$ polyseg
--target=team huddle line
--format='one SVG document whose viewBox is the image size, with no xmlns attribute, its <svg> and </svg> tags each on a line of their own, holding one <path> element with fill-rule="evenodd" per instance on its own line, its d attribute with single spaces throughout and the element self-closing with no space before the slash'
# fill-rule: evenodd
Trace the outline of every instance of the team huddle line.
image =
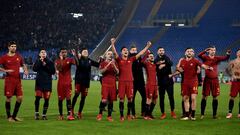
<svg viewBox="0 0 240 135">
<path fill-rule="evenodd" d="M 47 53 L 45 49 L 40 49 L 38 58 L 33 65 L 33 71 L 37 72 L 35 87 L 35 119 L 38 120 L 40 119 L 47 120 L 47 112 L 49 104 L 49 99 L 52 92 L 52 75 L 57 74 L 58 76 L 57 90 L 58 98 L 59 120 L 64 120 L 63 109 L 63 102 L 66 98 L 67 114 L 67 120 L 74 120 L 75 116 L 79 119 L 83 119 L 83 109 L 90 85 L 91 71 L 92 66 L 98 67 L 101 74 L 101 100 L 99 106 L 99 113 L 96 118 L 98 121 L 102 120 L 103 112 L 107 106 L 108 110 L 107 121 L 112 121 L 113 102 L 119 98 L 119 103 L 120 121 L 136 119 L 135 102 L 136 91 L 141 94 L 141 116 L 146 120 L 151 120 L 155 118 L 152 113 L 154 109 L 159 95 L 161 115 L 159 119 L 165 119 L 167 115 L 164 108 L 164 99 L 166 91 L 168 95 L 171 111 L 171 117 L 176 119 L 174 95 L 174 84 L 173 77 L 180 74 L 182 78 L 181 86 L 182 104 L 182 108 L 183 114 L 180 120 L 196 120 L 195 113 L 197 104 L 196 99 L 198 92 L 199 81 L 198 76 L 201 75 L 201 68 L 205 69 L 205 77 L 203 83 L 201 106 L 201 114 L 200 118 L 204 119 L 207 97 L 211 94 L 213 98 L 212 104 L 213 114 L 213 119 L 217 119 L 218 97 L 220 94 L 220 87 L 218 79 L 218 64 L 222 61 L 226 61 L 230 58 L 231 50 L 227 51 L 225 56 L 216 56 L 216 46 L 211 46 L 198 54 L 202 62 L 195 58 L 194 48 L 186 48 L 184 57 L 180 59 L 176 67 L 176 71 L 172 72 L 171 68 L 173 64 L 170 58 L 166 55 L 163 47 L 158 48 L 156 58 L 149 48 L 153 45 L 149 40 L 145 46 L 139 53 L 136 46 L 131 46 L 129 50 L 125 47 L 121 47 L 121 55 L 118 54 L 115 47 L 116 39 L 112 38 L 110 42 L 112 50 L 106 51 L 103 57 L 100 58 L 99 62 L 95 62 L 88 57 L 88 52 L 87 48 L 82 48 L 79 53 L 73 49 L 71 51 L 73 58 L 68 57 L 68 52 L 66 48 L 61 48 L 58 59 L 54 62 L 47 57 Z M 4 91 L 6 98 L 5 106 L 6 111 L 8 122 L 23 121 L 16 116 L 21 105 L 23 96 L 23 90 L 21 82 L 19 68 L 23 66 L 24 74 L 28 74 L 28 70 L 20 54 L 16 52 L 17 46 L 16 42 L 8 42 L 8 53 L 0 57 L 0 71 L 6 72 Z M 232 111 L 234 104 L 234 100 L 240 92 L 240 49 L 238 49 L 234 60 L 230 61 L 226 69 L 232 80 L 231 85 L 229 104 L 228 112 L 226 118 L 232 118 Z M 72 92 L 71 66 L 76 64 L 75 81 L 75 92 L 72 99 Z M 73 114 L 77 99 L 81 94 L 81 98 L 77 114 Z M 11 98 L 16 94 L 16 102 L 12 115 L 11 112 Z M 40 118 L 39 108 L 40 100 L 43 96 L 44 102 L 42 115 Z M 127 114 L 124 118 L 124 106 L 125 96 L 127 99 Z M 146 82 L 144 81 L 143 68 L 146 70 Z M 240 118 L 240 105 L 237 117 Z M 118 79 L 118 89 L 116 84 Z"/>
</svg>

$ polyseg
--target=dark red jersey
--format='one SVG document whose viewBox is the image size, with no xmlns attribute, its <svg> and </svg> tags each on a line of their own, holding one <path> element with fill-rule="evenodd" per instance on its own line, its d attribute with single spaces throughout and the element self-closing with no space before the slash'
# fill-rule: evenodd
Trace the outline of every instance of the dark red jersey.
<svg viewBox="0 0 240 135">
<path fill-rule="evenodd" d="M 4 69 L 9 70 L 14 70 L 14 72 L 11 72 L 7 73 L 7 77 L 21 78 L 20 77 L 19 71 L 20 67 L 22 67 L 24 63 L 23 59 L 20 54 L 17 54 L 17 52 L 14 56 L 4 55 L 0 58 L 0 65 L 2 65 Z"/>
<path fill-rule="evenodd" d="M 156 72 L 156 65 L 155 64 L 148 61 L 146 61 L 145 63 L 144 61 L 144 66 L 146 70 L 147 78 L 147 83 L 145 84 L 150 85 L 157 85 Z"/>
<path fill-rule="evenodd" d="M 103 73 L 101 74 L 103 75 L 102 78 L 102 82 L 103 84 L 110 83 L 115 83 L 116 79 L 116 72 L 114 67 L 113 64 L 110 64 L 107 68 L 107 70 Z M 105 61 L 104 61 L 100 63 L 99 69 L 103 69 L 107 66 L 109 62 Z"/>
<path fill-rule="evenodd" d="M 222 61 L 225 61 L 229 59 L 230 55 L 222 56 L 215 56 L 212 58 L 204 53 L 206 52 L 204 51 L 200 53 L 199 53 L 198 57 L 202 59 L 203 63 L 203 64 L 207 65 L 214 68 L 212 69 L 214 70 L 205 70 L 205 74 L 206 76 L 204 77 L 211 78 L 217 78 L 218 76 L 218 69 L 217 65 Z"/>
<path fill-rule="evenodd" d="M 71 67 L 74 63 L 75 65 L 75 63 L 74 59 L 70 58 L 67 58 L 62 60 L 58 59 L 55 61 L 56 67 L 60 66 L 61 68 L 59 70 L 59 82 L 66 83 L 71 83 Z"/>
<path fill-rule="evenodd" d="M 200 61 L 194 58 L 193 58 L 189 60 L 183 59 L 180 63 L 180 67 L 183 68 L 184 72 L 183 71 L 184 80 L 183 78 L 184 82 L 193 82 L 198 80 L 197 76 L 197 72 L 198 66 L 201 66 L 202 65 Z"/>
<path fill-rule="evenodd" d="M 135 56 L 129 58 L 126 60 L 121 59 L 123 58 L 118 57 L 116 60 L 118 64 L 119 70 L 119 81 L 133 81 L 132 68 L 132 64 L 134 60 L 135 62 L 136 58 Z"/>
</svg>

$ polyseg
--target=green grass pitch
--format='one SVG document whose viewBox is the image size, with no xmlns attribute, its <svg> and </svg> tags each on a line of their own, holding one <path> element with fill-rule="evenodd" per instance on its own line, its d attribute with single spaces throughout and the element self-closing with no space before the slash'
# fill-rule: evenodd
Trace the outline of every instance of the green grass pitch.
<svg viewBox="0 0 240 135">
<path fill-rule="evenodd" d="M 145 135 L 163 134 L 167 135 L 172 134 L 176 135 L 185 134 L 183 135 L 192 134 L 198 135 L 207 134 L 228 134 L 235 135 L 240 134 L 240 119 L 237 118 L 239 98 L 236 99 L 233 114 L 233 118 L 229 120 L 225 118 L 228 109 L 229 91 L 229 85 L 221 84 L 221 94 L 219 97 L 219 102 L 218 113 L 219 119 L 216 120 L 212 119 L 212 109 L 211 107 L 212 97 L 208 97 L 206 112 L 206 116 L 204 120 L 200 120 L 200 111 L 201 89 L 199 87 L 199 91 L 196 114 L 197 121 L 180 121 L 179 118 L 181 114 L 181 106 L 180 85 L 175 83 L 175 103 L 178 119 L 172 119 L 170 116 L 170 109 L 167 96 L 165 98 L 165 109 L 168 117 L 164 120 L 159 119 L 160 115 L 159 102 L 156 106 L 154 112 L 156 119 L 149 121 L 144 120 L 140 117 L 137 120 L 120 122 L 119 119 L 118 102 L 115 102 L 114 107 L 115 112 L 113 114 L 114 122 L 108 122 L 106 119 L 106 111 L 102 121 L 96 121 L 96 116 L 98 113 L 98 107 L 101 96 L 100 95 L 100 82 L 91 82 L 91 87 L 88 94 L 83 112 L 83 120 L 66 121 L 68 120 L 60 121 L 57 120 L 58 112 L 56 86 L 56 81 L 53 81 L 53 92 L 50 100 L 50 104 L 48 112 L 48 121 L 39 120 L 39 121 L 34 120 L 34 87 L 35 81 L 23 80 L 24 95 L 24 99 L 18 115 L 19 117 L 25 120 L 22 122 L 9 123 L 6 118 L 5 107 L 5 98 L 3 95 L 3 80 L 0 80 L 0 135 L 8 135 L 12 134 L 17 135 L 32 135 L 47 134 L 51 135 L 55 134 L 60 135 L 69 134 L 73 135 L 78 134 L 88 134 L 103 135 L 121 134 L 128 135 L 132 134 Z M 136 100 L 136 105 L 137 115 L 140 115 L 140 99 L 138 93 Z M 13 110 L 15 101 L 15 96 L 12 100 L 11 110 Z M 43 100 L 41 100 L 40 113 L 42 110 Z M 78 109 L 79 102 L 79 98 L 76 106 Z M 125 105 L 125 114 L 126 112 L 126 103 Z M 66 114 L 66 107 L 64 111 Z M 65 101 L 63 106 L 65 107 Z"/>
</svg>

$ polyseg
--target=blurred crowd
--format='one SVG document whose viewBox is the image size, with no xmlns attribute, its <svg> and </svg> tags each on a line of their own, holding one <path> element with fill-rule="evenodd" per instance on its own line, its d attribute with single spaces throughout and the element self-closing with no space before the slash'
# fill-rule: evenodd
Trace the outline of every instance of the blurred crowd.
<svg viewBox="0 0 240 135">
<path fill-rule="evenodd" d="M 74 48 L 78 49 L 81 45 L 90 49 L 90 50 L 96 47 L 96 46 L 115 22 L 122 10 L 125 4 L 125 0 L 74 0 L 69 1 L 65 0 L 34 1 L 32 0 L 19 0 L 15 1 L 3 1 L 1 6 L 0 33 L 0 52 L 7 51 L 6 42 L 13 40 L 17 41 L 18 45 L 18 50 L 24 51 L 28 56 L 28 51 L 31 58 L 35 51 L 36 51 L 40 48 L 45 48 L 50 50 L 50 55 L 56 51 L 52 48 L 62 48 L 60 47 Z M 82 13 L 83 16 L 73 17 L 73 13 Z M 32 59 L 27 56 L 28 62 L 29 60 L 31 64 Z"/>
</svg>

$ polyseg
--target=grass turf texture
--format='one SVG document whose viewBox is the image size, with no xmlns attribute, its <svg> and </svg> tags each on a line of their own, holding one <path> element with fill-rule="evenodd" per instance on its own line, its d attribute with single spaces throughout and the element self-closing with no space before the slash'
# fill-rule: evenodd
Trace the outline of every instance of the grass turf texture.
<svg viewBox="0 0 240 135">
<path fill-rule="evenodd" d="M 160 114 L 159 102 L 156 106 L 154 112 L 155 119 L 151 121 L 143 120 L 140 116 L 140 95 L 137 93 L 136 104 L 136 108 L 138 119 L 130 121 L 119 122 L 119 115 L 118 102 L 115 102 L 113 115 L 114 121 L 109 123 L 106 119 L 107 112 L 105 112 L 102 121 L 96 121 L 96 117 L 99 111 L 98 107 L 101 98 L 100 93 L 100 82 L 91 82 L 91 87 L 85 103 L 82 120 L 66 121 L 68 120 L 60 121 L 57 120 L 58 114 L 57 100 L 56 81 L 53 81 L 53 90 L 47 115 L 48 115 L 48 121 L 38 120 L 39 121 L 34 120 L 34 87 L 35 81 L 27 80 L 23 80 L 24 96 L 23 101 L 18 116 L 25 120 L 22 122 L 9 123 L 6 118 L 5 107 L 5 98 L 3 95 L 4 80 L 0 80 L 0 87 L 1 91 L 0 96 L 0 135 L 20 134 L 22 135 L 26 134 L 30 135 L 31 134 L 69 134 L 73 135 L 78 134 L 93 134 L 97 135 L 116 134 L 123 134 L 127 135 L 132 134 L 144 135 L 149 134 L 175 134 L 173 135 L 182 134 L 230 134 L 234 135 L 240 133 L 240 119 L 237 119 L 238 105 L 239 99 L 235 100 L 235 104 L 233 112 L 233 118 L 229 120 L 225 118 L 228 109 L 229 91 L 229 85 L 221 84 L 221 94 L 219 97 L 219 102 L 218 113 L 219 119 L 216 120 L 212 119 L 212 97 L 208 98 L 206 111 L 204 120 L 200 120 L 200 110 L 201 92 L 201 88 L 199 88 L 199 92 L 197 104 L 196 116 L 197 120 L 195 121 L 180 121 L 179 118 L 181 115 L 181 106 L 180 85 L 175 83 L 175 110 L 178 118 L 173 120 L 170 116 L 170 110 L 167 95 L 165 97 L 165 109 L 167 114 L 167 118 L 163 120 L 159 120 Z M 11 113 L 13 110 L 15 102 L 15 97 L 12 98 Z M 41 98 L 40 111 L 40 115 L 42 111 L 43 101 Z M 64 100 L 64 112 L 66 115 L 66 103 Z M 78 110 L 79 102 L 79 98 L 78 100 L 75 109 Z M 127 106 L 125 102 L 125 108 L 124 113 L 126 114 Z"/>
</svg>

